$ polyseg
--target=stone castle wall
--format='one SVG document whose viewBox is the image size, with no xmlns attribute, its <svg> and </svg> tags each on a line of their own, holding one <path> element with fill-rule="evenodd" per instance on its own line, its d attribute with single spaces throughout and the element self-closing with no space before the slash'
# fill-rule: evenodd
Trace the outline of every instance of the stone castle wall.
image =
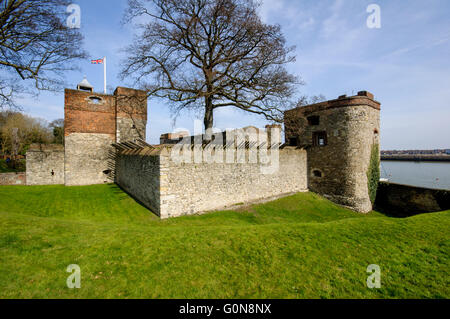
<svg viewBox="0 0 450 319">
<path fill-rule="evenodd" d="M 154 213 L 159 216 L 161 215 L 160 206 L 160 180 L 161 174 L 160 159 L 160 155 L 118 155 L 116 163 L 116 183 L 124 190 L 131 195 Z"/>
<path fill-rule="evenodd" d="M 132 118 L 119 118 L 118 116 L 116 124 L 117 125 L 116 140 L 118 143 L 127 141 L 131 141 L 135 142 L 136 140 L 140 139 L 145 141 L 146 123 L 146 120 L 139 118 L 134 117 Z"/>
<path fill-rule="evenodd" d="M 65 94 L 65 185 L 84 185 L 108 183 L 114 182 L 115 160 L 115 150 L 112 146 L 113 142 L 134 141 L 140 138 L 145 140 L 145 136 L 147 116 L 147 97 L 145 92 L 137 90 L 118 87 L 113 95 L 109 95 L 83 91 L 66 89 Z"/>
<path fill-rule="evenodd" d="M 115 181 L 110 177 L 109 155 L 116 150 L 111 145 L 114 141 L 111 135 L 107 134 L 89 133 L 73 133 L 65 138 L 65 186 L 85 185 L 111 183 Z"/>
<path fill-rule="evenodd" d="M 177 163 L 170 154 L 175 146 L 163 145 L 155 147 L 138 148 L 118 153 L 112 144 L 130 141 L 145 140 L 147 116 L 147 97 L 144 91 L 118 87 L 113 95 L 108 95 L 76 90 L 65 90 L 65 150 L 30 150 L 27 162 L 27 177 L 31 185 L 46 184 L 85 185 L 115 182 L 135 198 L 163 218 L 185 215 L 220 209 L 239 203 L 247 203 L 307 190 L 316 192 L 339 204 L 361 212 L 369 212 L 372 208 L 368 192 L 367 174 L 372 147 L 379 142 L 380 118 L 380 105 L 369 92 L 363 91 L 352 97 L 343 96 L 338 99 L 296 108 L 285 112 L 285 126 L 286 142 L 293 147 L 283 147 L 279 152 L 279 167 L 271 174 L 263 174 L 261 159 L 257 163 L 245 162 L 226 163 L 229 159 L 224 157 L 221 163 Z"/>
<path fill-rule="evenodd" d="M 415 215 L 424 213 L 437 212 L 446 210 L 450 210 L 450 191 L 446 190 L 430 189 L 399 184 L 382 182 L 379 186 L 375 203 L 376 209 L 380 211 L 396 217 L 409 217 Z"/>
<path fill-rule="evenodd" d="M 170 148 L 166 146 L 165 150 L 153 155 L 149 154 L 145 155 L 145 151 L 131 154 L 123 153 L 119 155 L 117 163 L 117 182 L 122 188 L 157 214 L 162 218 L 193 214 L 207 211 L 221 209 L 235 204 L 252 202 L 307 190 L 306 163 L 306 151 L 299 149 L 284 149 L 279 151 L 279 168 L 272 174 L 262 174 L 260 163 L 179 163 L 172 160 Z"/>
<path fill-rule="evenodd" d="M 5 186 L 22 185 L 26 185 L 26 173 L 22 172 L 18 173 L 12 172 L 14 173 L 1 173 L 0 176 L 0 186 Z"/>
<path fill-rule="evenodd" d="M 118 87 L 114 93 L 116 100 L 116 142 L 133 141 L 133 142 L 139 139 L 145 140 L 146 136 L 147 110 L 147 96 L 145 91 L 138 90 L 120 87 Z"/>
<path fill-rule="evenodd" d="M 308 155 L 308 186 L 311 191 L 316 192 L 339 204 L 361 212 L 369 212 L 372 208 L 368 193 L 367 174 L 372 146 L 374 144 L 379 144 L 379 134 L 380 124 L 379 111 L 380 107 L 379 103 L 373 100 L 373 95 L 364 91 L 359 94 L 369 94 L 347 98 L 343 97 L 339 99 L 293 109 L 285 113 L 286 141 L 295 143 L 307 149 Z M 320 135 L 324 140 L 324 145 L 320 145 L 317 140 Z"/>
<path fill-rule="evenodd" d="M 62 184 L 69 185 L 84 185 L 108 183 L 114 182 L 115 159 L 115 150 L 112 145 L 113 143 L 127 141 L 145 140 L 147 113 L 147 92 L 128 88 L 118 87 L 113 95 L 103 94 L 88 91 L 65 89 L 65 146 L 57 149 L 43 149 L 43 145 L 31 150 L 27 154 L 27 176 L 29 185 Z"/>
<path fill-rule="evenodd" d="M 64 184 L 64 149 L 62 145 L 47 145 L 33 144 L 27 152 L 26 169 L 26 179 L 27 185 L 47 185 Z"/>
<path fill-rule="evenodd" d="M 70 90 L 66 89 L 65 94 L 65 185 L 69 186 L 78 185 L 84 185 L 108 183 L 113 181 L 109 179 L 108 164 L 108 155 L 115 150 L 111 145 L 115 142 L 116 130 L 116 102 L 114 96 L 76 90 Z"/>
</svg>

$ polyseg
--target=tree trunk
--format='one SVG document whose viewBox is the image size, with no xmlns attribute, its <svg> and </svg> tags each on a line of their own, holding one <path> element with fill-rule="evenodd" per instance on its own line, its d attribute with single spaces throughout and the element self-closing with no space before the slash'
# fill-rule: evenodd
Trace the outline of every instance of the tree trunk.
<svg viewBox="0 0 450 319">
<path fill-rule="evenodd" d="M 212 98 L 208 97 L 206 98 L 205 99 L 205 105 L 204 126 L 206 135 L 206 139 L 210 141 L 211 137 L 208 133 L 212 133 L 213 123 L 213 111 Z"/>
</svg>

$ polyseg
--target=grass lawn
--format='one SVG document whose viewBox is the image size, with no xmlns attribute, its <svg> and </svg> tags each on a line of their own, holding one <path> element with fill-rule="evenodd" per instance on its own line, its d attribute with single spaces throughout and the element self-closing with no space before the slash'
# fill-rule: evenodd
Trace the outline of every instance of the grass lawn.
<svg viewBox="0 0 450 319">
<path fill-rule="evenodd" d="M 312 193 L 302 193 L 272 202 L 234 211 L 217 212 L 198 216 L 190 216 L 161 221 L 138 204 L 113 184 L 81 187 L 47 186 L 43 187 L 7 186 L 0 187 L 0 298 L 450 298 L 449 262 L 450 246 L 450 211 L 421 215 L 405 219 L 390 218 L 375 212 L 366 215 L 358 214 L 340 207 Z M 367 289 L 366 284 L 367 274 L 366 269 L 369 264 L 378 264 L 381 268 L 381 289 Z M 68 289 L 66 267 L 71 264 L 78 264 L 81 268 L 81 289 Z"/>
</svg>

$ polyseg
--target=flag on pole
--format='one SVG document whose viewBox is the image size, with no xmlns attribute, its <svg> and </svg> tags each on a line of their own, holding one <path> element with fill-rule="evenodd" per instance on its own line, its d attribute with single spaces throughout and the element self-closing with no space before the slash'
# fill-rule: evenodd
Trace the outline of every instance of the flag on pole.
<svg viewBox="0 0 450 319">
<path fill-rule="evenodd" d="M 91 60 L 91 64 L 103 64 L 104 60 L 103 62 L 103 59 L 97 59 L 95 60 Z"/>
<path fill-rule="evenodd" d="M 107 94 L 106 70 L 106 57 L 99 59 L 91 60 L 91 64 L 103 64 L 104 68 L 104 93 Z"/>
</svg>

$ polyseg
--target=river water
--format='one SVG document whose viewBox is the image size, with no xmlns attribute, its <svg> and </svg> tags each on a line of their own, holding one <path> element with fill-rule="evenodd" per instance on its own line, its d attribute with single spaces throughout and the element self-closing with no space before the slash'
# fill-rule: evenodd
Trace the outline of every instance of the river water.
<svg viewBox="0 0 450 319">
<path fill-rule="evenodd" d="M 407 185 L 438 189 L 445 189 L 450 190 L 450 162 L 425 162 L 403 161 L 383 161 L 381 163 L 381 177 L 389 179 L 390 182 Z"/>
</svg>

